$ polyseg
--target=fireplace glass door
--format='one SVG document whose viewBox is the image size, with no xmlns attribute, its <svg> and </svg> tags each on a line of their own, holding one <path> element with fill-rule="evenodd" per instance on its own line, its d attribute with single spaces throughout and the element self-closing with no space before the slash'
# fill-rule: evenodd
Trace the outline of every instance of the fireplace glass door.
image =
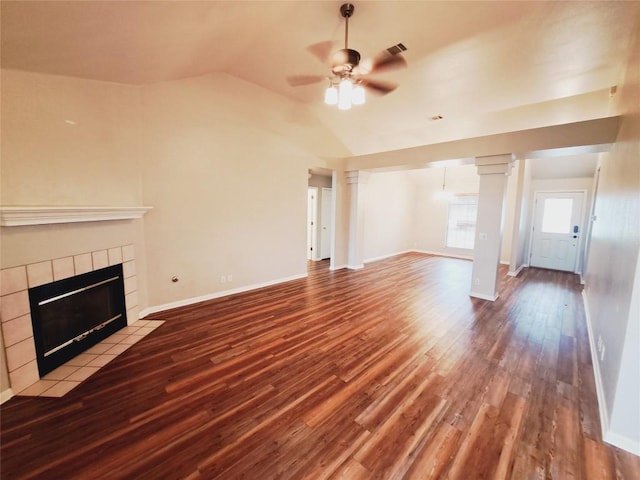
<svg viewBox="0 0 640 480">
<path fill-rule="evenodd" d="M 42 376 L 105 338 L 126 325 L 126 314 L 122 265 L 120 264 L 37 287 L 29 290 L 31 312 L 39 371 Z"/>
</svg>

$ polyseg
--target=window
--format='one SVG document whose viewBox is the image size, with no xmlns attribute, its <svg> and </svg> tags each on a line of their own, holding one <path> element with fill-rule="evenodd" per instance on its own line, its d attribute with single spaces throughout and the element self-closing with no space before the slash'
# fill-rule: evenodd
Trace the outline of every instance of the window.
<svg viewBox="0 0 640 480">
<path fill-rule="evenodd" d="M 446 247 L 452 248 L 473 249 L 474 247 L 478 200 L 478 195 L 460 195 L 452 198 L 449 203 L 448 208 L 448 216 L 446 240 Z"/>
<path fill-rule="evenodd" d="M 573 204 L 573 198 L 547 198 L 544 200 L 542 224 L 542 233 L 555 233 L 566 234 L 571 232 L 571 224 Z"/>
</svg>

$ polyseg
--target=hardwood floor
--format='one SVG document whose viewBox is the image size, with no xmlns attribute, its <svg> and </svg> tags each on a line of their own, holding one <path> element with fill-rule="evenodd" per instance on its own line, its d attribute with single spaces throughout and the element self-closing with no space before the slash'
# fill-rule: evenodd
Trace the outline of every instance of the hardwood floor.
<svg viewBox="0 0 640 480">
<path fill-rule="evenodd" d="M 308 278 L 149 316 L 166 322 L 62 399 L 15 397 L 1 406 L 1 478 L 76 479 L 385 479 L 640 479 L 640 458 L 602 443 L 580 284 L 575 275 L 529 268 L 517 278 L 503 277 L 499 299 L 494 303 L 469 298 L 471 262 L 411 253 L 373 263 L 358 271 L 328 271 L 327 262 L 314 262 Z"/>
</svg>

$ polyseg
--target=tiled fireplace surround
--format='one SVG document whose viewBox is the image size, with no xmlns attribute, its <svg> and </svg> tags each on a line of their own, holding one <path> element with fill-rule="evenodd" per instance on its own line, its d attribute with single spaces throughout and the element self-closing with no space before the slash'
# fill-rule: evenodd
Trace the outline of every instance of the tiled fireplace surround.
<svg viewBox="0 0 640 480">
<path fill-rule="evenodd" d="M 30 387 L 40 380 L 37 364 L 28 293 L 27 289 L 113 265 L 122 263 L 128 325 L 138 321 L 137 279 L 134 246 L 130 244 L 49 260 L 0 270 L 0 305 L 7 366 L 13 394 L 26 393 Z"/>
</svg>

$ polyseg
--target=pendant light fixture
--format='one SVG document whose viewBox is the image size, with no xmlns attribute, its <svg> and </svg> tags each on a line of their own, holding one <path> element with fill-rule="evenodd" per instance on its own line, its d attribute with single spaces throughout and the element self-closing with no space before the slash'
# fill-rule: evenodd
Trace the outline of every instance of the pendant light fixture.
<svg viewBox="0 0 640 480">
<path fill-rule="evenodd" d="M 446 170 L 447 172 L 446 166 L 443 171 L 442 191 L 437 191 L 435 195 L 436 199 L 441 200 L 450 200 L 453 198 L 453 194 L 450 192 L 446 191 Z"/>
</svg>

